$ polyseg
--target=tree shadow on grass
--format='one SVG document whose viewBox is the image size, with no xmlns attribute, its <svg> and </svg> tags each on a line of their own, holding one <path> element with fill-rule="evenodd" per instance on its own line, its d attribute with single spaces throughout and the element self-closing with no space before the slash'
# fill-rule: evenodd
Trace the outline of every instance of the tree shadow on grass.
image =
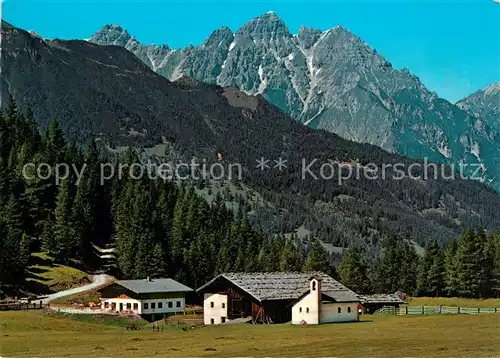
<svg viewBox="0 0 500 358">
<path fill-rule="evenodd" d="M 27 280 L 24 286 L 27 291 L 38 295 L 49 294 L 52 292 L 47 285 L 41 282 L 31 280 Z M 35 277 L 37 280 L 42 279 L 43 281 L 43 278 Z"/>
<path fill-rule="evenodd" d="M 53 267 L 54 265 L 54 264 L 53 260 L 49 259 L 47 259 L 32 255 L 29 262 L 30 266 L 42 266 Z"/>
<path fill-rule="evenodd" d="M 29 270 L 28 277 L 30 277 L 41 280 L 47 280 L 42 277 L 37 275 L 37 274 L 41 274 L 50 271 L 48 270 L 43 268 L 37 267 L 31 267 Z"/>
</svg>

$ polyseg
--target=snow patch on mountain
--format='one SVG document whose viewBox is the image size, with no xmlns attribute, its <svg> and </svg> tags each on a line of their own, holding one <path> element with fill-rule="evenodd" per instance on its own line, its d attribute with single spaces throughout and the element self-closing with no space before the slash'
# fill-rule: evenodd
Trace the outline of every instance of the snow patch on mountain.
<svg viewBox="0 0 500 358">
<path fill-rule="evenodd" d="M 480 155 L 480 148 L 478 143 L 477 142 L 473 142 L 471 146 L 471 154 L 473 154 L 477 159 L 481 160 Z"/>
<path fill-rule="evenodd" d="M 437 148 L 439 152 L 440 153 L 446 158 L 451 158 L 452 154 L 451 150 L 448 147 L 447 143 L 445 142 L 440 142 Z"/>
<path fill-rule="evenodd" d="M 261 82 L 260 82 L 257 93 L 259 94 L 263 94 L 267 87 L 267 80 L 264 74 L 262 65 L 259 65 L 258 73 Z"/>
</svg>

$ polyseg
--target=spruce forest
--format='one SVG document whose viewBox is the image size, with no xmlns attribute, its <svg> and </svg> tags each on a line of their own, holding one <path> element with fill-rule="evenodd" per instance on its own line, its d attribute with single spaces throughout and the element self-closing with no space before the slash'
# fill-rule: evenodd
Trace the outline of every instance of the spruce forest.
<svg viewBox="0 0 500 358">
<path fill-rule="evenodd" d="M 330 256 L 317 239 L 311 237 L 301 240 L 294 236 L 287 240 L 283 233 L 270 234 L 250 223 L 245 212 L 232 212 L 221 193 L 211 204 L 197 194 L 194 186 L 147 178 L 135 179 L 128 176 L 114 178 L 100 185 L 100 164 L 110 160 L 97 147 L 94 141 L 89 141 L 84 149 L 66 140 L 57 121 L 52 121 L 44 133 L 40 133 L 30 110 L 19 109 L 11 98 L 0 115 L 0 280 L 2 292 L 17 287 L 22 288 L 28 278 L 31 253 L 45 251 L 54 256 L 58 262 L 69 265 L 77 260 L 89 270 L 98 270 L 101 264 L 95 248 L 115 240 L 117 252 L 116 276 L 121 278 L 172 277 L 192 287 L 200 286 L 221 272 L 254 271 L 325 271 L 358 293 L 402 291 L 406 293 L 427 296 L 500 297 L 500 236 L 482 231 L 466 230 L 460 238 L 439 244 L 434 239 L 428 243 L 424 255 L 419 255 L 407 239 L 389 236 L 385 239 L 380 255 L 374 259 L 366 254 L 363 248 L 351 247 L 344 250 L 340 264 Z M 87 166 L 81 179 L 74 174 L 58 184 L 54 177 L 46 175 L 25 177 L 22 170 L 27 163 L 40 164 L 66 163 L 79 168 Z M 133 151 L 128 151 L 118 161 L 130 163 L 139 161 Z"/>
</svg>

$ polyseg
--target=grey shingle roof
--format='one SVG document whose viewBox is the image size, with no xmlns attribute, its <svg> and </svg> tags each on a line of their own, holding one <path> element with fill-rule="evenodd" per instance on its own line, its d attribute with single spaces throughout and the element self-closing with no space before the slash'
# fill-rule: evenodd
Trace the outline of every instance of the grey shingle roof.
<svg viewBox="0 0 500 358">
<path fill-rule="evenodd" d="M 148 281 L 147 279 L 137 280 L 119 280 L 114 282 L 136 293 L 153 293 L 176 292 L 190 292 L 194 290 L 172 279 L 168 278 L 159 278 L 157 279 L 152 279 Z"/>
<path fill-rule="evenodd" d="M 359 295 L 359 297 L 362 303 L 399 303 L 401 304 L 406 303 L 395 294 L 373 294 L 371 295 Z"/>
<path fill-rule="evenodd" d="M 360 302 L 360 300 L 356 294 L 354 292 L 350 291 L 327 291 L 325 292 L 323 288 L 322 290 L 322 294 L 332 299 L 337 302 Z"/>
<path fill-rule="evenodd" d="M 275 272 L 271 273 L 223 273 L 198 289 L 198 292 L 203 290 L 209 286 L 218 279 L 222 277 L 228 280 L 241 289 L 245 291 L 259 301 L 274 300 L 282 300 L 287 299 L 294 300 L 299 298 L 309 290 L 309 284 L 311 276 L 315 276 L 321 279 L 322 292 L 329 292 L 336 295 L 340 299 L 344 299 L 349 298 L 349 301 L 360 301 L 356 298 L 356 294 L 326 274 L 322 272 L 299 273 L 293 272 L 286 273 L 280 272 Z"/>
</svg>

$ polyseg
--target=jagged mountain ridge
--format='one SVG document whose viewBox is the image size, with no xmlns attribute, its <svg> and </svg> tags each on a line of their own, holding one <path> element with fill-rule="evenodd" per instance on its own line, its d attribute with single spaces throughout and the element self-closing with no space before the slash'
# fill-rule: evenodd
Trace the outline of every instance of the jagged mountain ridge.
<svg viewBox="0 0 500 358">
<path fill-rule="evenodd" d="M 477 117 L 483 118 L 486 123 L 500 133 L 500 82 L 496 82 L 491 85 L 468 96 L 456 103 L 460 108 L 469 112 Z"/>
<path fill-rule="evenodd" d="M 206 83 L 236 87 L 251 95 L 261 94 L 272 103 L 291 114 L 293 118 L 314 128 L 324 129 L 355 141 L 374 144 L 387 150 L 418 158 L 428 157 L 430 161 L 450 163 L 466 163 L 471 167 L 480 166 L 484 179 L 500 177 L 500 135 L 490 124 L 432 93 L 408 70 L 397 70 L 371 47 L 349 31 L 340 26 L 324 31 L 302 26 L 296 36 L 291 34 L 283 21 L 273 11 L 248 22 L 234 33 L 226 27 L 215 30 L 201 46 L 190 46 L 180 50 L 172 50 L 167 46 L 144 46 L 118 25 L 107 25 L 89 40 L 97 44 L 123 46 L 133 52 L 155 71 L 171 80 L 186 75 Z M 493 182 L 495 188 L 500 189 L 500 182 Z"/>
<path fill-rule="evenodd" d="M 251 206 L 252 219 L 272 230 L 290 232 L 302 225 L 325 241 L 346 246 L 352 239 L 373 245 L 385 236 L 391 234 L 415 240 L 422 244 L 432 238 L 442 240 L 458 235 L 465 227 L 484 227 L 490 230 L 499 229 L 500 196 L 480 183 L 470 181 L 416 180 L 406 177 L 401 180 L 380 179 L 372 180 L 363 177 L 338 184 L 336 180 L 303 180 L 301 167 L 302 159 L 311 160 L 315 158 L 322 164 L 331 159 L 346 163 L 356 162 L 363 167 L 369 162 L 377 165 L 402 163 L 407 166 L 415 162 L 371 145 L 352 142 L 325 131 L 312 129 L 298 123 L 260 96 L 248 96 L 236 89 L 209 85 L 184 77 L 173 83 L 153 71 L 129 51 L 117 46 L 102 46 L 83 41 L 44 40 L 14 27 L 3 24 L 1 32 L 3 65 L 0 82 L 3 94 L 10 93 L 21 107 L 31 106 L 38 123 L 45 128 L 51 119 L 58 118 L 66 136 L 81 143 L 90 138 L 99 138 L 113 148 L 126 145 L 151 147 L 158 143 L 168 143 L 188 160 L 193 157 L 217 160 L 217 152 L 222 153 L 226 162 L 242 164 L 244 169 L 243 182 L 256 191 L 270 204 L 263 208 Z M 287 161 L 286 171 L 261 171 L 256 168 L 256 160 L 262 157 L 272 160 L 281 157 Z"/>
</svg>

